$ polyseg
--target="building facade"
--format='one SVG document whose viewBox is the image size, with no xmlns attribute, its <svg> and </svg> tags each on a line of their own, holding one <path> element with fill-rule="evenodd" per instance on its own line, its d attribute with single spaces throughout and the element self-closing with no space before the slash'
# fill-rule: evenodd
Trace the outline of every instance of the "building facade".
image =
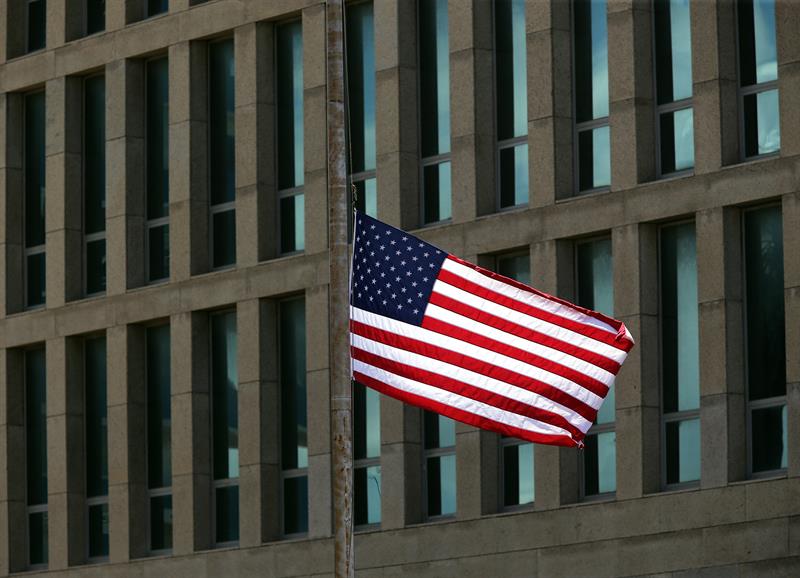
<svg viewBox="0 0 800 578">
<path fill-rule="evenodd" d="M 800 3 L 789 0 L 372 0 L 346 3 L 348 170 L 359 208 L 473 262 L 623 320 L 637 342 L 581 450 L 529 444 L 474 429 L 354 386 L 355 563 L 359 576 L 794 576 L 800 573 L 800 25 Z M 314 0 L 1 0 L 0 19 L 0 576 L 304 576 L 333 574 L 326 97 L 325 3 Z"/>
</svg>

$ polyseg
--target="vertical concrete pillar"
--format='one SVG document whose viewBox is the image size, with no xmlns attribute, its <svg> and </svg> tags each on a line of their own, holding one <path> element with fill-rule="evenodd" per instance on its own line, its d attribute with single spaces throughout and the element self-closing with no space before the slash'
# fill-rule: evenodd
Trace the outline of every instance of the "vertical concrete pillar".
<svg viewBox="0 0 800 578">
<path fill-rule="evenodd" d="M 781 156 L 791 156 L 800 154 L 800 136 L 797 127 L 800 122 L 800 54 L 800 4 L 790 0 L 778 0 L 775 5 L 776 13 L 776 30 L 778 69 L 778 79 L 780 111 Z"/>
<path fill-rule="evenodd" d="M 5 93 L 0 96 L 0 174 L 0 253 L 0 266 L 3 272 L 0 276 L 0 317 L 23 310 L 24 304 L 24 224 L 23 139 L 24 106 L 22 96 L 14 93 Z"/>
<path fill-rule="evenodd" d="M 800 252 L 800 193 L 784 195 L 782 204 L 783 218 L 784 257 L 785 311 L 786 343 L 788 424 L 787 438 L 789 446 L 788 465 L 789 475 L 795 477 L 800 476 L 800 441 L 800 408 L 800 262 L 797 257 Z"/>
<path fill-rule="evenodd" d="M 210 349 L 209 345 L 208 316 L 205 312 L 174 314 L 171 318 L 171 382 L 173 505 L 174 516 L 173 527 L 173 550 L 178 556 L 209 548 L 212 544 L 211 511 L 210 394 L 209 363 Z"/>
<path fill-rule="evenodd" d="M 492 11 L 493 3 L 484 1 L 456 0 L 448 4 L 450 62 L 450 100 L 452 179 L 452 213 L 454 222 L 464 222 L 496 210 L 494 170 L 493 73 Z"/>
<path fill-rule="evenodd" d="M 700 2 L 692 2 L 690 8 L 692 35 L 692 58 L 695 158 L 695 174 L 714 172 L 723 166 L 736 163 L 739 159 L 738 87 L 737 74 L 735 0 L 711 0 Z"/>
<path fill-rule="evenodd" d="M 118 30 L 125 27 L 127 21 L 128 4 L 138 1 L 136 0 L 106 0 L 106 15 L 105 30 L 108 32 Z"/>
<path fill-rule="evenodd" d="M 325 5 L 319 4 L 302 10 L 303 45 L 304 151 L 305 236 L 305 252 L 311 254 L 326 250 L 328 245 L 327 234 L 328 223 L 327 178 L 326 115 L 326 28 Z"/>
<path fill-rule="evenodd" d="M 612 229 L 614 295 L 614 313 L 616 318 L 624 322 L 636 342 L 615 381 L 616 395 L 617 499 L 634 498 L 660 490 L 660 414 L 658 308 L 658 231 L 656 226 L 647 224 L 633 224 Z"/>
<path fill-rule="evenodd" d="M 698 212 L 696 216 L 698 291 L 699 347 L 703 354 L 700 358 L 700 413 L 703 436 L 701 459 L 701 487 L 725 486 L 729 481 L 742 480 L 746 474 L 746 447 L 743 324 L 743 302 L 740 212 L 734 208 L 717 208 Z"/>
<path fill-rule="evenodd" d="M 112 563 L 123 562 L 146 555 L 148 548 L 147 540 L 149 503 L 148 499 L 146 446 L 143 442 L 146 438 L 147 426 L 146 422 L 145 327 L 120 325 L 107 329 L 108 398 L 109 468 L 109 511 L 110 531 L 109 558 Z"/>
<path fill-rule="evenodd" d="M 25 470 L 26 459 L 25 448 L 25 411 L 24 368 L 23 353 L 18 350 L 0 349 L 0 471 L 2 475 L 0 479 L 0 575 L 23 571 L 27 565 L 27 536 L 19 529 L 27 527 L 26 481 Z"/>
<path fill-rule="evenodd" d="M 46 47 L 50 49 L 62 46 L 66 41 L 67 4 L 68 0 L 49 0 L 47 3 L 46 20 Z"/>
<path fill-rule="evenodd" d="M 571 12 L 569 2 L 543 2 L 527 0 L 526 7 L 527 84 L 528 88 L 528 124 L 530 200 L 531 206 L 544 206 L 554 204 L 556 200 L 571 196 L 573 191 L 573 138 L 571 56 Z"/>
<path fill-rule="evenodd" d="M 305 296 L 307 393 L 307 423 L 314 426 L 308 428 L 308 473 L 309 537 L 314 538 L 330 536 L 332 532 L 332 468 L 331 445 L 330 402 L 331 389 L 328 320 L 328 302 L 329 298 L 327 286 L 317 286 L 306 290 Z"/>
<path fill-rule="evenodd" d="M 380 402 L 381 436 L 381 529 L 398 529 L 421 521 L 422 507 L 422 469 L 421 410 L 382 395 Z"/>
<path fill-rule="evenodd" d="M 375 38 L 379 40 L 375 45 L 376 81 L 376 130 L 378 215 L 382 220 L 407 230 L 415 228 L 419 225 L 419 170 L 417 92 L 417 45 L 416 2 L 409 0 L 389 0 L 375 3 Z"/>
<path fill-rule="evenodd" d="M 85 476 L 83 357 L 83 339 L 62 337 L 47 340 L 46 347 L 47 408 L 46 412 L 48 449 L 48 523 L 49 566 L 51 570 L 65 569 L 69 566 L 83 563 L 86 559 L 87 514 Z"/>
</svg>

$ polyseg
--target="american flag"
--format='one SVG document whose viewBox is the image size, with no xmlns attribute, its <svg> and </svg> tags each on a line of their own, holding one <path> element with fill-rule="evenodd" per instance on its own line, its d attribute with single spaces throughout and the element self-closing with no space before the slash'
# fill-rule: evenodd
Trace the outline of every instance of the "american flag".
<svg viewBox="0 0 800 578">
<path fill-rule="evenodd" d="M 572 304 L 462 260 L 414 236 L 357 211 L 351 274 L 350 315 L 352 378 L 387 395 L 468 424 L 538 443 L 580 447 L 634 341 L 622 322 Z"/>
</svg>

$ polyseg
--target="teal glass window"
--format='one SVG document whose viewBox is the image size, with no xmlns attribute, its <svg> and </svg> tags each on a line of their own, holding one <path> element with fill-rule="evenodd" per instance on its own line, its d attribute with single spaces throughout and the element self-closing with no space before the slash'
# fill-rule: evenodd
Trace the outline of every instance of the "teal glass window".
<svg viewBox="0 0 800 578">
<path fill-rule="evenodd" d="M 380 456 L 381 452 L 380 441 L 380 396 L 378 392 L 359 383 L 354 383 L 353 393 L 354 453 L 354 513 L 356 525 L 380 524 L 381 518 L 381 475 Z"/>
<path fill-rule="evenodd" d="M 787 468 L 786 423 L 786 354 L 785 331 L 782 216 L 780 205 L 745 211 L 743 219 L 745 275 L 746 355 L 748 408 L 750 431 L 750 464 L 752 473 L 780 470 Z"/>
<path fill-rule="evenodd" d="M 101 75 L 84 78 L 83 158 L 84 252 L 85 295 L 91 295 L 104 292 L 106 288 L 106 225 L 105 221 L 106 197 L 105 86 L 105 77 Z"/>
<path fill-rule="evenodd" d="M 281 455 L 283 511 L 283 534 L 288 535 L 306 533 L 308 528 L 308 433 L 307 410 L 305 300 L 301 297 L 279 302 L 279 348 L 281 412 Z"/>
<path fill-rule="evenodd" d="M 46 369 L 45 348 L 37 348 L 24 351 L 26 468 L 27 493 L 28 551 L 28 561 L 31 566 L 45 565 L 48 561 L 48 481 L 47 468 Z"/>
<path fill-rule="evenodd" d="M 236 315 L 235 310 L 212 314 L 210 318 L 212 420 L 213 470 L 215 502 L 215 542 L 226 543 L 239 541 L 238 502 L 239 467 L 238 386 Z"/>
<path fill-rule="evenodd" d="M 277 26 L 277 74 L 276 78 L 278 143 L 277 152 L 279 193 L 280 246 L 282 254 L 304 250 L 304 151 L 303 116 L 304 112 L 303 89 L 303 47 L 302 25 L 300 21 L 294 21 Z"/>
<path fill-rule="evenodd" d="M 105 30 L 105 20 L 106 12 L 105 8 L 106 0 L 85 0 L 86 4 L 86 34 L 89 35 L 97 33 Z"/>
<path fill-rule="evenodd" d="M 664 440 L 662 450 L 664 454 L 664 471 L 662 477 L 667 487 L 699 480 L 701 443 L 699 414 L 700 402 L 699 375 L 699 343 L 695 225 L 691 223 L 665 226 L 660 231 L 660 303 L 662 390 L 662 418 L 664 426 Z"/>
<path fill-rule="evenodd" d="M 606 10 L 606 0 L 573 0 L 573 15 L 574 70 L 577 171 L 577 192 L 581 192 L 604 188 L 610 186 L 610 152 L 608 72 L 608 32 Z"/>
<path fill-rule="evenodd" d="M 235 192 L 234 79 L 234 48 L 233 39 L 229 38 L 209 43 L 208 48 L 209 78 L 209 96 L 208 100 L 209 112 L 209 177 L 211 262 L 212 268 L 220 268 L 234 265 L 236 261 Z"/>
<path fill-rule="evenodd" d="M 427 517 L 432 518 L 453 515 L 456 511 L 456 465 L 455 442 L 455 422 L 451 419 L 429 411 L 424 411 L 423 416 L 424 462 L 425 469 L 426 509 Z"/>
<path fill-rule="evenodd" d="M 146 61 L 146 134 L 145 138 L 146 154 L 147 223 L 146 230 L 147 279 L 151 282 L 168 278 L 169 274 L 169 131 L 169 111 L 168 60 L 166 56 Z"/>
<path fill-rule="evenodd" d="M 746 159 L 755 156 L 777 152 L 780 148 L 780 124 L 777 80 L 778 76 L 775 15 L 775 0 L 737 0 L 737 23 L 739 58 L 739 76 L 741 111 L 742 156 Z"/>
<path fill-rule="evenodd" d="M 25 299 L 26 308 L 44 305 L 46 292 L 45 271 L 45 142 L 45 95 L 43 91 L 24 95 L 24 220 L 25 260 L 24 259 Z"/>
<path fill-rule="evenodd" d="M 494 11 L 495 73 L 499 208 L 527 204 L 529 195 L 527 128 L 527 79 L 525 13 L 525 0 L 494 0 Z"/>
<path fill-rule="evenodd" d="M 109 551 L 108 469 L 108 438 L 106 340 L 105 336 L 84 339 L 85 446 L 86 450 L 86 492 L 88 511 L 88 558 L 107 558 Z"/>
<path fill-rule="evenodd" d="M 450 219 L 452 211 L 450 151 L 450 83 L 448 9 L 446 0 L 422 0 L 418 2 L 419 56 L 420 124 L 422 169 L 422 221 L 426 224 Z"/>
<path fill-rule="evenodd" d="M 583 464 L 582 495 L 588 497 L 616 492 L 616 445 L 615 422 L 615 391 L 612 385 L 598 413 L 595 423 L 586 435 Z M 578 305 L 601 312 L 609 316 L 613 315 L 613 268 L 611 239 L 599 239 L 581 242 L 576 245 L 576 289 Z"/>
<path fill-rule="evenodd" d="M 46 0 L 26 0 L 27 6 L 27 51 L 28 53 L 43 49 L 46 43 Z"/>
</svg>

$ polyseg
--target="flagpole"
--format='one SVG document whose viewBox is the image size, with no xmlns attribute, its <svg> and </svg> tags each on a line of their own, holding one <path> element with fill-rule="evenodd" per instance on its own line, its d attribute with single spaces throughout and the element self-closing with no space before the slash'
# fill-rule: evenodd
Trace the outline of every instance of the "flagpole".
<svg viewBox="0 0 800 578">
<path fill-rule="evenodd" d="M 352 403 L 349 350 L 349 289 L 347 228 L 349 207 L 346 183 L 346 152 L 344 98 L 344 35 L 343 0 L 326 0 L 327 105 L 328 197 L 329 213 L 330 275 L 329 298 L 331 381 L 331 409 L 333 449 L 334 564 L 336 578 L 353 578 L 354 572 L 352 475 L 353 471 L 352 438 Z"/>
</svg>

